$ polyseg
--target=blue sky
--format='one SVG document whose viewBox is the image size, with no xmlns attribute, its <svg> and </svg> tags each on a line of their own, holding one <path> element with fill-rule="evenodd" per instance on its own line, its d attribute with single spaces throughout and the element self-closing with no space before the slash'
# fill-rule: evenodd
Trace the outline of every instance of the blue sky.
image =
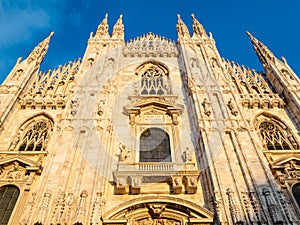
<svg viewBox="0 0 300 225">
<path fill-rule="evenodd" d="M 249 31 L 267 46 L 278 57 L 284 56 L 289 64 L 296 73 L 300 76 L 300 25 L 300 0 L 281 1 L 277 0 L 253 0 L 249 1 L 233 0 L 229 1 L 221 0 L 174 0 L 170 1 L 158 0 L 147 1 L 129 0 L 87 0 L 83 1 L 61 0 L 0 0 L 0 83 L 6 77 L 14 65 L 18 57 L 26 58 L 33 48 L 52 31 L 54 31 L 49 50 L 40 69 L 45 71 L 83 56 L 86 47 L 90 32 L 94 32 L 107 12 L 109 16 L 110 33 L 121 12 L 123 16 L 123 21 L 125 28 L 125 39 L 128 40 L 146 33 L 150 31 L 177 41 L 176 25 L 178 12 L 191 31 L 192 27 L 191 13 L 194 13 L 197 18 L 204 26 L 207 32 L 212 32 L 221 56 L 260 71 L 262 68 L 252 48 L 251 42 L 245 32 Z"/>
</svg>

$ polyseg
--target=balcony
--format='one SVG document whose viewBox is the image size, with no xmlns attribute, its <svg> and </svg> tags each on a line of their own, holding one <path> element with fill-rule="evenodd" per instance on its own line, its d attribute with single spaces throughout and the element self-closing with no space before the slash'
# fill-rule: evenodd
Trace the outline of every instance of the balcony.
<svg viewBox="0 0 300 225">
<path fill-rule="evenodd" d="M 114 177 L 114 181 L 116 185 L 115 192 L 117 194 L 137 194 L 141 193 L 143 186 L 151 184 L 159 183 L 163 189 L 163 184 L 167 185 L 169 190 L 173 193 L 178 194 L 183 192 L 190 194 L 196 193 L 197 189 L 197 185 L 199 176 L 199 172 L 194 162 L 183 163 L 161 162 L 149 162 L 127 163 L 123 162 L 118 164 L 117 171 L 113 172 Z"/>
</svg>

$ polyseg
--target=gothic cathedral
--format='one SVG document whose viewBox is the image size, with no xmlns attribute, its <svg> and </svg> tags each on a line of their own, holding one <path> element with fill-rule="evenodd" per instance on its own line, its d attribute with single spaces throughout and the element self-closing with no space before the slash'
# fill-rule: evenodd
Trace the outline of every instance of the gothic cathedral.
<svg viewBox="0 0 300 225">
<path fill-rule="evenodd" d="M 300 80 L 284 59 L 278 59 L 264 44 L 248 33 L 256 53 L 264 68 L 265 72 L 259 72 L 220 57 L 211 33 L 207 33 L 193 14 L 192 35 L 178 14 L 177 26 L 178 38 L 176 42 L 151 32 L 129 41 L 124 41 L 124 28 L 121 15 L 109 34 L 107 14 L 95 32 L 91 33 L 84 56 L 74 61 L 46 72 L 40 72 L 40 66 L 48 49 L 52 33 L 34 48 L 26 59 L 19 58 L 16 64 L 0 87 L 0 138 L 0 225 L 205 225 L 214 224 L 293 225 L 300 224 Z"/>
</svg>

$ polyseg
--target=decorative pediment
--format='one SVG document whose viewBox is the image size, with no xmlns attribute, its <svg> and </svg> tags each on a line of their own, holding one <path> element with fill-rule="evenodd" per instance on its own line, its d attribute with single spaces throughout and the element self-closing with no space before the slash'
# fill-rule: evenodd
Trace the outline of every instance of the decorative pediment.
<svg viewBox="0 0 300 225">
<path fill-rule="evenodd" d="M 19 156 L 13 156 L 7 157 L 0 159 L 0 182 L 5 183 L 12 183 L 20 185 L 20 186 L 24 186 L 24 190 L 28 191 L 29 189 L 30 191 L 31 186 L 36 175 L 40 175 L 42 171 L 42 167 L 40 163 L 29 159 L 21 155 L 17 155 Z"/>
<path fill-rule="evenodd" d="M 32 160 L 29 159 L 23 156 L 20 155 L 16 156 L 6 157 L 2 159 L 0 159 L 0 166 L 3 166 L 8 164 L 12 164 L 16 162 L 20 165 L 21 165 L 28 170 L 40 170 L 41 168 L 41 164 Z"/>
<path fill-rule="evenodd" d="M 286 155 L 283 157 L 276 160 L 272 162 L 270 162 L 270 167 L 271 165 L 272 169 L 283 169 L 285 168 L 287 164 L 293 164 L 291 165 L 299 164 L 300 166 L 300 154 L 295 154 L 297 155 Z"/>
<path fill-rule="evenodd" d="M 145 114 L 149 114 L 154 115 L 154 113 L 157 113 L 157 115 L 162 114 L 167 114 L 172 117 L 173 122 L 175 125 L 178 124 L 178 115 L 181 115 L 183 111 L 183 105 L 178 104 L 174 103 L 173 99 L 168 99 L 164 97 L 146 97 L 148 98 L 143 98 L 139 99 L 132 104 L 124 107 L 124 114 L 129 115 L 130 117 L 130 124 L 134 124 L 135 122 L 135 117 L 143 113 Z"/>
<path fill-rule="evenodd" d="M 300 180 L 300 154 L 290 154 L 286 155 L 282 155 L 282 157 L 275 159 L 277 160 L 271 161 L 269 160 L 269 165 L 275 177 L 279 182 L 281 186 L 285 188 L 287 184 L 291 186 L 292 185 L 299 182 Z M 269 159 L 271 159 L 270 155 Z"/>
</svg>

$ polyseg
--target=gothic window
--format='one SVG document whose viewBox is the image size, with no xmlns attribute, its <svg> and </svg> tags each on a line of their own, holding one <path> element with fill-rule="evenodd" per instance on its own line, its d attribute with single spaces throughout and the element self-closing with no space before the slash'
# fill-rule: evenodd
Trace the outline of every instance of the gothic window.
<svg viewBox="0 0 300 225">
<path fill-rule="evenodd" d="M 25 127 L 23 134 L 19 134 L 18 136 L 22 136 L 21 140 L 16 140 L 17 143 L 18 141 L 18 145 L 17 149 L 20 151 L 42 151 L 45 149 L 47 141 L 49 136 L 49 132 L 51 131 L 51 125 L 49 121 L 44 119 L 39 119 Z"/>
<path fill-rule="evenodd" d="M 157 128 L 150 128 L 145 130 L 142 134 L 140 138 L 140 162 L 171 162 L 171 158 L 170 141 L 169 136 L 164 130 Z"/>
<path fill-rule="evenodd" d="M 297 149 L 298 145 L 295 140 L 293 136 L 287 131 L 289 130 L 284 129 L 278 124 L 276 122 L 270 121 L 264 121 L 260 123 L 259 127 L 259 131 L 264 143 L 268 150 L 284 150 Z"/>
<path fill-rule="evenodd" d="M 4 225 L 8 224 L 8 222 L 12 213 L 17 200 L 19 195 L 19 190 L 16 186 L 10 185 L 5 185 L 7 186 L 2 186 L 0 189 L 0 225 Z"/>
<path fill-rule="evenodd" d="M 300 208 L 300 183 L 298 183 L 294 185 L 292 189 L 292 192 L 295 199 L 297 203 L 299 208 Z"/>
<path fill-rule="evenodd" d="M 165 76 L 162 71 L 157 68 L 153 67 L 149 67 L 141 76 L 141 90 L 140 94 L 143 95 L 159 95 L 170 94 L 170 86 L 168 80 L 164 78 Z"/>
</svg>

